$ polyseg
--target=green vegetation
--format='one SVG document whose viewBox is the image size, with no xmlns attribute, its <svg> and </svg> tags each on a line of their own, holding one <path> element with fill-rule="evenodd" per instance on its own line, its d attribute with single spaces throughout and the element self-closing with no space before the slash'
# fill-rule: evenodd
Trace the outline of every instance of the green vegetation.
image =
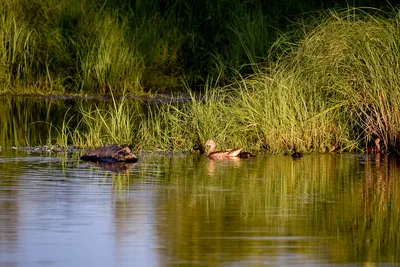
<svg viewBox="0 0 400 267">
<path fill-rule="evenodd" d="M 333 11 L 322 13 L 310 23 L 303 23 L 295 35 L 281 37 L 272 47 L 270 56 L 275 59 L 262 64 L 253 64 L 254 75 L 242 77 L 241 72 L 236 73 L 237 80 L 226 87 L 215 82 L 223 76 L 211 77 L 204 83 L 204 91 L 199 95 L 187 88 L 191 96 L 188 102 L 167 102 L 141 105 L 128 100 L 126 95 L 132 92 L 124 85 L 113 88 L 110 83 L 106 86 L 111 93 L 117 93 L 124 88 L 122 99 L 115 97 L 110 105 L 81 105 L 76 115 L 71 109 L 64 117 L 64 123 L 58 130 L 58 137 L 50 132 L 48 143 L 63 145 L 73 144 L 80 147 L 91 147 L 111 143 L 130 143 L 148 150 L 189 151 L 193 146 L 203 144 L 208 139 L 215 139 L 221 148 L 239 146 L 255 152 L 266 149 L 271 153 L 282 153 L 294 150 L 306 152 L 323 152 L 334 149 L 344 151 L 360 151 L 379 137 L 383 148 L 397 153 L 400 146 L 399 124 L 400 120 L 400 98 L 398 89 L 400 82 L 398 75 L 400 63 L 400 19 L 396 10 L 386 13 L 375 9 L 375 14 L 358 9 L 349 9 L 342 12 Z M 96 68 L 88 67 L 87 78 L 100 84 L 104 75 L 92 75 L 94 70 L 106 69 L 101 64 Z M 108 74 L 121 84 L 127 81 L 112 75 L 112 71 Z M 17 66 L 15 74 L 19 75 L 24 66 Z M 109 49 L 110 53 L 114 53 L 116 49 Z M 113 39 L 106 37 L 103 42 Z M 111 33 L 118 34 L 118 30 Z M 94 53 L 99 56 L 104 54 Z"/>
<path fill-rule="evenodd" d="M 240 146 L 257 152 L 266 147 L 271 153 L 280 153 L 290 150 L 323 152 L 336 148 L 344 151 L 363 150 L 373 139 L 380 138 L 385 149 L 396 151 L 399 146 L 399 97 L 398 86 L 400 82 L 397 74 L 400 63 L 400 39 L 399 16 L 388 17 L 348 11 L 343 13 L 333 12 L 316 27 L 304 32 L 300 42 L 295 45 L 287 45 L 283 39 L 276 46 L 286 47 L 280 61 L 260 67 L 260 71 L 251 77 L 242 79 L 229 86 L 216 88 L 207 88 L 201 98 L 191 95 L 191 101 L 184 103 L 163 103 L 149 106 L 144 115 L 139 111 L 134 111 L 123 98 L 119 105 L 116 101 L 105 111 L 95 111 L 99 118 L 92 120 L 101 126 L 102 130 L 92 130 L 94 125 L 87 121 L 83 121 L 89 131 L 82 135 L 80 140 L 81 144 L 90 144 L 92 139 L 97 139 L 107 143 L 119 141 L 129 142 L 149 149 L 172 150 L 189 150 L 195 145 L 202 144 L 211 137 L 224 147 L 231 146 Z M 92 134 L 104 133 L 101 138 L 94 138 Z M 81 114 L 91 114 L 91 111 L 82 110 Z M 110 128 L 121 127 L 125 130 L 110 130 Z"/>
<path fill-rule="evenodd" d="M 158 230 L 166 243 L 174 244 L 173 250 L 176 258 L 190 262 L 198 259 L 198 255 L 202 255 L 202 259 L 208 259 L 210 264 L 219 253 L 227 253 L 234 259 L 242 262 L 250 255 L 274 255 L 279 254 L 272 244 L 286 242 L 294 248 L 290 250 L 291 256 L 297 252 L 309 255 L 307 264 L 315 253 L 320 257 L 336 264 L 342 264 L 366 262 L 396 262 L 399 256 L 399 232 L 400 198 L 397 193 L 400 188 L 398 159 L 386 157 L 380 161 L 366 159 L 362 165 L 359 158 L 345 154 L 333 154 L 325 153 L 305 157 L 299 161 L 293 161 L 290 157 L 280 156 L 257 157 L 250 161 L 231 161 L 217 162 L 195 157 L 171 157 L 148 155 L 143 157 L 144 164 L 138 164 L 129 176 L 114 176 L 113 187 L 120 203 L 121 214 L 135 214 L 124 210 L 136 207 L 137 202 L 131 201 L 129 190 L 133 188 L 150 188 L 158 192 L 157 207 L 161 210 L 168 210 L 162 217 L 165 225 Z M 292 240 L 272 240 L 264 237 L 291 236 Z M 260 250 L 260 246 L 269 246 L 270 250 Z M 175 239 L 187 242 L 173 242 Z M 169 225 L 175 225 L 171 231 Z M 193 244 L 190 248 L 185 244 Z"/>
<path fill-rule="evenodd" d="M 45 0 L 0 1 L 0 92 L 58 94 L 108 94 L 111 87 L 116 93 L 126 92 L 136 94 L 158 92 L 175 92 L 184 90 L 184 81 L 197 90 L 202 87 L 210 79 L 223 85 L 229 83 L 240 74 L 248 74 L 258 70 L 258 63 L 264 62 L 270 55 L 270 49 L 277 37 L 279 31 L 287 32 L 298 15 L 311 10 L 336 7 L 347 7 L 347 1 L 325 1 L 321 4 L 318 0 L 297 1 L 285 0 L 281 1 L 237 0 L 178 1 L 158 0 L 141 1 L 103 0 L 75 0 L 67 1 Z M 386 1 L 375 0 L 363 1 L 353 0 L 352 5 L 382 6 L 387 5 Z"/>
</svg>

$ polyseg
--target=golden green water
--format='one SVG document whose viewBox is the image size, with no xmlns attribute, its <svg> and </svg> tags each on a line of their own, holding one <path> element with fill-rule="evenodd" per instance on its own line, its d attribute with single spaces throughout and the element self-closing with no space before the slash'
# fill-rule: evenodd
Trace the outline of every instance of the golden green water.
<svg viewBox="0 0 400 267">
<path fill-rule="evenodd" d="M 138 163 L 119 167 L 119 174 L 108 165 L 95 165 L 80 161 L 78 155 L 62 156 L 27 155 L 23 152 L 3 149 L 0 154 L 0 265 L 17 266 L 108 266 L 210 266 L 276 266 L 301 265 L 305 266 L 334 265 L 378 265 L 399 263 L 399 236 L 400 180 L 399 161 L 393 158 L 348 154 L 314 154 L 295 160 L 288 156 L 265 156 L 233 161 L 211 161 L 202 156 L 178 154 L 141 154 Z"/>
<path fill-rule="evenodd" d="M 399 159 L 380 156 L 349 154 L 311 154 L 297 160 L 287 156 L 260 155 L 255 158 L 231 161 L 213 161 L 198 155 L 141 153 L 137 164 L 90 164 L 80 161 L 78 154 L 36 154 L 31 151 L 13 150 L 13 146 L 39 145 L 54 141 L 65 115 L 76 109 L 77 101 L 15 97 L 0 99 L 0 266 L 133 266 L 218 266 L 353 265 L 382 265 L 399 263 L 400 242 L 398 237 L 400 198 L 397 193 L 400 189 Z M 97 105 L 108 105 L 106 101 Z"/>
<path fill-rule="evenodd" d="M 76 101 L 68 100 L 63 101 L 49 98 L 21 97 L 0 97 L 0 147 L 13 147 L 43 145 L 55 138 L 59 129 L 62 124 L 65 115 L 71 107 L 76 106 Z"/>
</svg>

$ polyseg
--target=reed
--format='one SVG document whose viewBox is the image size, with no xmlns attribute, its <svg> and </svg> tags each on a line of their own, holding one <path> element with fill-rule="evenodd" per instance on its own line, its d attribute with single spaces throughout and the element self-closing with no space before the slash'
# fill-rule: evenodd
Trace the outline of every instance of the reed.
<svg viewBox="0 0 400 267">
<path fill-rule="evenodd" d="M 225 96 L 216 90 L 205 94 L 202 98 L 198 99 L 195 95 L 191 94 L 191 100 L 187 103 L 176 104 L 170 103 L 164 103 L 150 110 L 149 116 L 147 119 L 142 132 L 145 141 L 144 144 L 154 148 L 151 144 L 155 143 L 158 147 L 168 150 L 181 151 L 189 151 L 195 146 L 200 146 L 204 144 L 207 139 L 215 138 L 221 140 L 234 133 L 230 131 L 234 128 L 230 117 L 227 112 L 229 111 L 224 103 L 220 101 Z"/>
<path fill-rule="evenodd" d="M 166 18 L 162 18 L 156 15 L 139 14 L 114 7 L 96 3 L 92 1 L 71 1 L 60 3 L 52 0 L 34 1 L 19 0 L 17 1 L 0 3 L 0 18 L 2 25 L 0 29 L 0 35 L 4 41 L 0 45 L 0 62 L 2 91 L 18 93 L 37 92 L 48 94 L 53 93 L 109 93 L 110 89 L 120 92 L 127 91 L 138 94 L 142 92 L 143 86 L 149 84 L 145 79 L 149 79 L 149 73 L 154 72 L 152 83 L 155 87 L 158 83 L 156 74 L 163 77 L 168 76 L 164 72 L 176 69 L 176 56 L 180 38 L 177 26 L 173 26 Z M 176 86 L 176 81 L 166 83 L 164 78 L 163 86 Z M 170 77 L 171 81 L 176 78 Z"/>
<path fill-rule="evenodd" d="M 87 37 L 82 35 L 77 41 L 77 48 L 79 62 L 79 66 L 77 66 L 76 79 L 81 85 L 82 91 L 90 91 L 94 89 L 101 94 L 109 93 L 112 87 L 116 90 L 130 90 L 136 92 L 141 92 L 141 82 L 144 69 L 143 56 L 139 54 L 137 46 L 134 41 L 128 40 L 132 37 L 127 37 L 128 31 L 127 21 L 119 21 L 118 14 L 113 14 L 107 15 L 97 14 L 95 18 L 96 23 L 95 27 L 91 27 L 91 36 Z M 88 31 L 90 25 L 85 25 Z"/>
<path fill-rule="evenodd" d="M 276 63 L 265 66 L 254 78 L 246 78 L 234 85 L 234 90 L 237 94 L 230 103 L 234 103 L 231 109 L 237 125 L 246 133 L 246 137 L 274 152 L 289 150 L 314 151 L 323 152 L 339 148 L 346 150 L 363 150 L 371 140 L 378 138 L 382 140 L 386 149 L 398 151 L 398 108 L 399 97 L 396 88 L 398 81 L 397 73 L 399 64 L 398 49 L 398 15 L 385 13 L 372 15 L 359 10 L 348 10 L 344 12 L 333 12 L 323 15 L 319 25 L 305 32 L 299 43 L 279 50 L 286 52 Z M 274 46 L 285 46 L 284 41 Z"/>
</svg>

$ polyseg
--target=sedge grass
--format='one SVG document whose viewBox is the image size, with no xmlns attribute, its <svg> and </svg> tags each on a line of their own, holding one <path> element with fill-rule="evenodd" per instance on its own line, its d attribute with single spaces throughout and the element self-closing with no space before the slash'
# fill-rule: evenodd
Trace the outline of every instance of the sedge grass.
<svg viewBox="0 0 400 267">
<path fill-rule="evenodd" d="M 86 94 L 109 93 L 110 87 L 116 92 L 128 91 L 133 94 L 139 94 L 145 92 L 173 92 L 185 90 L 184 80 L 198 88 L 205 88 L 208 77 L 219 76 L 218 81 L 222 84 L 229 84 L 237 75 L 253 73 L 258 70 L 258 64 L 268 57 L 270 48 L 280 30 L 285 30 L 291 22 L 287 19 L 311 9 L 322 7 L 320 1 L 313 0 L 300 3 L 288 0 L 284 0 L 278 3 L 268 3 L 261 1 L 220 0 L 199 2 L 187 1 L 170 2 L 160 0 L 138 1 L 134 2 L 113 0 L 105 1 L 74 0 L 61 2 L 54 0 L 16 0 L 0 2 L 0 36 L 3 41 L 0 44 L 0 90 L 15 93 L 77 93 Z"/>
<path fill-rule="evenodd" d="M 282 153 L 295 150 L 306 152 L 322 152 L 339 149 L 343 151 L 363 150 L 370 139 L 381 138 L 384 149 L 399 150 L 399 94 L 397 89 L 400 82 L 396 74 L 400 65 L 399 40 L 399 19 L 396 13 L 371 15 L 358 10 L 355 12 L 331 12 L 315 27 L 300 33 L 301 40 L 288 48 L 277 49 L 285 52 L 276 62 L 258 66 L 258 72 L 251 77 L 243 78 L 226 87 L 217 87 L 217 83 L 205 88 L 205 92 L 199 97 L 192 93 L 189 103 L 172 103 L 150 104 L 145 108 L 134 107 L 125 97 L 117 101 L 115 97 L 110 105 L 106 109 L 82 107 L 80 112 L 84 118 L 73 134 L 77 142 L 91 146 L 98 146 L 107 143 L 132 143 L 150 150 L 189 150 L 195 145 L 203 144 L 208 139 L 214 139 L 222 148 L 240 146 L 253 151 L 258 151 L 267 147 L 270 153 Z M 288 46 L 287 41 L 275 45 Z"/>
<path fill-rule="evenodd" d="M 329 105 L 339 104 L 343 107 L 340 113 L 347 119 L 349 131 L 348 139 L 357 139 L 357 135 L 362 135 L 366 140 L 380 138 L 387 147 L 395 147 L 398 142 L 399 98 L 397 87 L 399 80 L 397 76 L 399 61 L 399 19 L 396 13 L 379 15 L 380 14 L 371 15 L 355 9 L 355 12 L 331 13 L 328 18 L 307 34 L 301 42 L 290 63 L 303 80 L 310 84 L 314 83 L 313 90 L 318 90 L 318 95 L 323 96 L 322 100 Z"/>
<path fill-rule="evenodd" d="M 79 112 L 82 117 L 78 124 L 71 132 L 71 138 L 74 145 L 80 147 L 97 147 L 103 145 L 112 143 L 127 144 L 135 143 L 136 139 L 137 126 L 138 126 L 142 112 L 138 103 L 133 105 L 127 101 L 126 96 L 119 99 L 112 97 L 112 101 L 104 107 L 92 106 L 93 105 L 86 106 L 81 103 L 79 106 Z"/>
</svg>

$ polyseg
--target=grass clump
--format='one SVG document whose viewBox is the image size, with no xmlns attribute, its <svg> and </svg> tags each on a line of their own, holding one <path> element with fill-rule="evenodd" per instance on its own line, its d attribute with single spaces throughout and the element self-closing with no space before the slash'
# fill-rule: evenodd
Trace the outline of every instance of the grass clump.
<svg viewBox="0 0 400 267">
<path fill-rule="evenodd" d="M 75 80 L 79 81 L 82 91 L 89 91 L 93 88 L 97 88 L 99 93 L 110 93 L 112 87 L 121 90 L 130 90 L 134 92 L 140 92 L 142 78 L 144 70 L 144 58 L 138 51 L 137 45 L 129 39 L 134 37 L 126 36 L 128 31 L 127 21 L 119 21 L 118 14 L 113 14 L 107 15 L 98 14 L 94 19 L 97 23 L 91 27 L 89 20 L 85 26 L 85 30 L 91 29 L 89 37 L 83 35 L 77 40 L 79 46 L 78 55 L 80 65 L 78 67 Z"/>
<path fill-rule="evenodd" d="M 331 12 L 328 19 L 319 24 L 315 29 L 305 35 L 288 63 L 301 80 L 306 82 L 309 91 L 317 93 L 320 97 L 320 102 L 328 106 L 319 110 L 322 112 L 336 106 L 341 108 L 333 123 L 347 131 L 346 138 L 350 140 L 357 140 L 361 137 L 364 141 L 359 145 L 363 147 L 372 139 L 381 138 L 386 148 L 394 149 L 398 144 L 399 100 L 398 86 L 400 81 L 396 74 L 399 70 L 400 63 L 399 50 L 399 17 L 397 11 L 390 13 L 367 14 L 361 10 L 349 10 L 342 13 Z"/>
<path fill-rule="evenodd" d="M 82 103 L 79 106 L 79 113 L 81 117 L 77 126 L 69 130 L 71 142 L 78 147 L 98 147 L 109 143 L 127 144 L 136 143 L 137 138 L 138 126 L 140 123 L 143 112 L 138 102 L 134 104 L 123 97 L 119 99 L 113 97 L 111 102 L 101 107 L 95 104 L 93 105 L 86 105 Z"/>
<path fill-rule="evenodd" d="M 229 108 L 220 100 L 227 95 L 221 90 L 215 90 L 215 91 L 207 93 L 201 98 L 191 95 L 190 101 L 186 103 L 164 103 L 152 107 L 146 121 L 141 128 L 141 139 L 145 146 L 156 147 L 166 150 L 182 151 L 183 150 L 190 150 L 195 146 L 201 146 L 205 143 L 207 139 L 216 138 L 219 140 L 233 134 L 235 129 L 233 121 L 233 117 L 229 116 Z"/>
</svg>

